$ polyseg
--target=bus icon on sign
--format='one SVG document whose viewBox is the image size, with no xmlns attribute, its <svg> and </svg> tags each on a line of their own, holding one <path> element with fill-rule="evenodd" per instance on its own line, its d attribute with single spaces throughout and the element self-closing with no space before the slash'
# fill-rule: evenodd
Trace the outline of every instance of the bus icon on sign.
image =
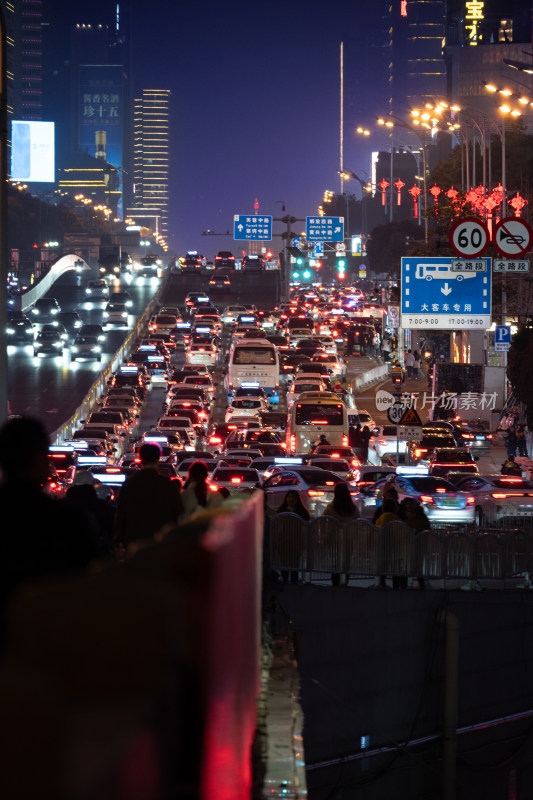
<svg viewBox="0 0 533 800">
<path fill-rule="evenodd" d="M 424 279 L 428 281 L 437 280 L 454 280 L 461 281 L 468 278 L 475 278 L 476 272 L 462 272 L 452 271 L 451 264 L 447 265 L 442 265 L 431 263 L 418 263 L 416 270 L 416 279 Z"/>
</svg>

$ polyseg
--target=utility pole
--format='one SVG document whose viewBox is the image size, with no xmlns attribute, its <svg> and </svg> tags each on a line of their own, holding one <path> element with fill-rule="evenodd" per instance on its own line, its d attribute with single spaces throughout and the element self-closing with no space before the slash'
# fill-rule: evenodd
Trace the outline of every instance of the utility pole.
<svg viewBox="0 0 533 800">
<path fill-rule="evenodd" d="M 8 382 L 7 367 L 7 285 L 8 259 L 7 236 L 7 179 L 8 175 L 7 162 L 7 124 L 6 69 L 6 34 L 4 12 L 0 5 L 0 167 L 0 423 L 4 422 L 8 415 L 8 395 L 7 386 Z"/>
<path fill-rule="evenodd" d="M 291 239 L 298 235 L 291 231 L 291 225 L 296 222 L 302 222 L 306 220 L 297 218 L 290 215 L 287 215 L 282 218 L 274 218 L 274 221 L 279 221 L 285 223 L 286 227 L 286 231 L 280 234 L 272 234 L 284 238 L 284 267 L 282 277 L 282 284 L 281 291 L 282 299 L 288 299 L 290 278 L 290 253 Z"/>
</svg>

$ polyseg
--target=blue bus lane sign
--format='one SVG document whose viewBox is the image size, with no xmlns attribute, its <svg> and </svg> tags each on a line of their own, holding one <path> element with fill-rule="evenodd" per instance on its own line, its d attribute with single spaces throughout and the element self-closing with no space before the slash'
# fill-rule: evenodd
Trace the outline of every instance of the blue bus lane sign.
<svg viewBox="0 0 533 800">
<path fill-rule="evenodd" d="M 491 282 L 492 264 L 490 258 L 467 259 L 422 257 L 402 257 L 401 274 L 401 323 L 403 328 L 412 329 L 454 329 L 485 330 L 491 326 Z"/>
</svg>

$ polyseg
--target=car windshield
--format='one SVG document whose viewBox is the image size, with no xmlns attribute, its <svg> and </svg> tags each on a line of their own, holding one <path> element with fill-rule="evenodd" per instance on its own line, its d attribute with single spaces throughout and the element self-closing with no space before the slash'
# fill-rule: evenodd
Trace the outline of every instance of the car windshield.
<svg viewBox="0 0 533 800">
<path fill-rule="evenodd" d="M 313 425 L 336 426 L 343 426 L 343 404 L 331 402 L 333 403 L 305 403 L 296 405 L 295 425 Z"/>
<path fill-rule="evenodd" d="M 472 463 L 473 460 L 471 454 L 467 452 L 452 452 L 444 450 L 436 452 L 437 461 L 441 462 L 454 463 Z"/>
<path fill-rule="evenodd" d="M 240 409 L 255 409 L 261 407 L 261 401 L 257 400 L 241 399 L 233 400 L 232 403 L 233 408 Z"/>
</svg>

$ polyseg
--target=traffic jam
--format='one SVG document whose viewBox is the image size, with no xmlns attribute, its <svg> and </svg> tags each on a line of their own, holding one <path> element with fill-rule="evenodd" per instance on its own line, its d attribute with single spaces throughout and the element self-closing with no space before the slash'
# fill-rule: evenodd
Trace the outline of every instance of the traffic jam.
<svg viewBox="0 0 533 800">
<path fill-rule="evenodd" d="M 100 495 L 114 504 L 125 480 L 140 467 L 139 448 L 145 442 L 157 443 L 161 452 L 159 472 L 184 484 L 191 464 L 200 459 L 208 466 L 210 491 L 220 493 L 224 499 L 242 492 L 264 491 L 266 514 L 288 511 L 307 518 L 336 513 L 343 503 L 348 517 L 375 521 L 391 491 L 398 505 L 413 500 L 429 526 L 449 530 L 502 524 L 506 519 L 533 515 L 533 483 L 518 474 L 479 474 L 479 458 L 492 448 L 492 435 L 481 425 L 456 418 L 424 421 L 419 441 L 398 439 L 398 425 L 378 423 L 368 398 L 363 408 L 352 388 L 351 373 L 359 358 L 380 356 L 385 329 L 385 313 L 376 296 L 366 295 L 357 287 L 303 286 L 291 285 L 290 300 L 272 309 L 236 304 L 219 308 L 208 293 L 189 292 L 183 306 L 160 306 L 129 358 L 116 370 L 100 403 L 70 439 L 50 448 L 51 473 L 47 490 L 57 497 L 65 494 L 80 469 L 92 472 Z"/>
</svg>

